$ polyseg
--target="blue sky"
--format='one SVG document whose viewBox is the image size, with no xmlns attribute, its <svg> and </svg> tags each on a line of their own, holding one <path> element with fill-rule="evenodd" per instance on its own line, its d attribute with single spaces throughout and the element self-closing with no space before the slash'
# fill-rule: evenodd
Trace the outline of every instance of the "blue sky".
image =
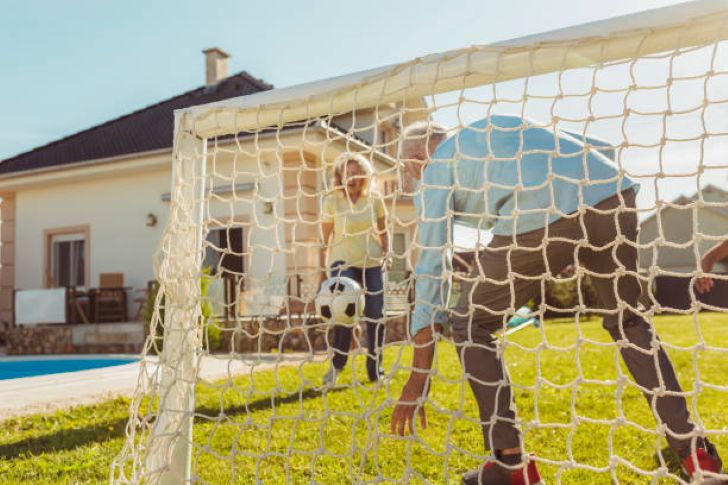
<svg viewBox="0 0 728 485">
<path fill-rule="evenodd" d="M 667 0 L 613 0 L 606 2 L 579 0 L 529 0 L 502 2 L 486 0 L 431 1 L 423 0 L 349 2 L 319 1 L 220 1 L 210 2 L 176 1 L 30 0 L 18 1 L 3 0 L 0 24 L 0 160 L 204 84 L 203 48 L 218 46 L 231 53 L 230 73 L 244 70 L 277 86 L 282 87 L 398 62 L 434 52 L 503 40 L 679 2 Z"/>
</svg>

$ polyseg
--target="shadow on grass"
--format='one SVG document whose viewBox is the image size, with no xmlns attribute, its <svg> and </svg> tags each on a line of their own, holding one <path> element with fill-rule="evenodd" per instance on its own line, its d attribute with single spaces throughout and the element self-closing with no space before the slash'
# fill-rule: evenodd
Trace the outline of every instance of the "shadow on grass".
<svg viewBox="0 0 728 485">
<path fill-rule="evenodd" d="M 15 459 L 24 454 L 31 456 L 46 453 L 53 453 L 72 449 L 94 443 L 102 443 L 124 435 L 127 422 L 126 417 L 116 420 L 99 423 L 95 425 L 76 429 L 63 429 L 50 434 L 25 439 L 11 443 L 0 445 L 0 459 Z"/>
<path fill-rule="evenodd" d="M 212 406 L 196 407 L 196 414 L 198 414 L 197 419 L 203 420 L 207 416 L 211 417 L 219 415 L 222 409 L 226 416 L 234 416 L 254 412 L 269 410 L 276 406 L 288 404 L 320 397 L 324 394 L 321 389 L 315 389 L 311 388 L 301 392 L 292 393 L 284 395 L 277 395 L 270 397 L 258 399 L 247 404 L 225 405 L 223 409 L 219 406 L 212 407 Z M 328 395 L 351 389 L 347 387 L 341 387 L 339 388 L 330 389 L 325 392 Z"/>
<path fill-rule="evenodd" d="M 65 451 L 95 443 L 101 443 L 124 436 L 127 418 L 121 418 L 115 420 L 103 422 L 81 428 L 71 429 L 62 429 L 50 434 L 25 439 L 0 445 L 0 459 L 15 459 L 24 454 L 30 456 Z M 316 389 L 307 389 L 306 391 L 256 400 L 244 405 L 225 406 L 224 411 L 226 416 L 232 416 L 271 409 L 271 407 L 321 397 L 323 393 Z M 220 414 L 220 407 L 196 407 L 196 414 L 201 415 L 196 417 L 198 421 L 204 421 L 204 416 L 216 416 Z M 348 388 L 337 388 L 326 391 L 326 394 L 338 393 Z"/>
</svg>

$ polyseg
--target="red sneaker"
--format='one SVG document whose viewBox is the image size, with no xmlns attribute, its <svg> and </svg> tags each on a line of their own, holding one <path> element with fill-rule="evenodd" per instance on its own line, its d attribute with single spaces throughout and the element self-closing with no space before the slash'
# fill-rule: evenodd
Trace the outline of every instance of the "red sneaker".
<svg viewBox="0 0 728 485">
<path fill-rule="evenodd" d="M 495 461 L 490 461 L 477 470 L 473 470 L 465 474 L 462 478 L 462 484 L 468 485 L 544 485 L 537 469 L 535 461 L 529 457 L 528 463 L 524 466 L 518 468 L 508 467 Z"/>
<path fill-rule="evenodd" d="M 697 449 L 692 453 L 682 459 L 682 464 L 683 472 L 689 477 L 692 483 L 708 485 L 728 484 L 728 480 L 716 476 L 722 473 L 722 462 L 714 445 L 706 439 L 703 447 Z"/>
</svg>

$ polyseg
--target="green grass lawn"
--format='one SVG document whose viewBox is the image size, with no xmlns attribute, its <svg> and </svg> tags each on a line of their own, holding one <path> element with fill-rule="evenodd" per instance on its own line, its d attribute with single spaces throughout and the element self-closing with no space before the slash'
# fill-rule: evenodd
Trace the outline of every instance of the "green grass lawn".
<svg viewBox="0 0 728 485">
<path fill-rule="evenodd" d="M 393 346 L 385 354 L 385 368 L 395 371 L 392 379 L 379 389 L 366 383 L 362 357 L 357 357 L 353 373 L 348 366 L 340 387 L 322 394 L 317 388 L 327 363 L 311 363 L 261 372 L 229 382 L 205 383 L 198 385 L 193 471 L 205 483 L 284 483 L 339 483 L 381 480 L 398 483 L 407 477 L 411 483 L 458 483 L 461 473 L 478 465 L 484 455 L 475 405 L 460 375 L 460 367 L 451 344 L 443 342 L 437 351 L 437 374 L 428 406 L 429 427 L 408 438 L 393 437 L 388 432 L 392 406 L 407 376 L 412 353 L 408 347 Z M 660 465 L 658 450 L 665 450 L 665 444 L 656 438 L 654 421 L 643 397 L 628 383 L 621 388 L 613 383 L 619 373 L 615 350 L 596 319 L 586 322 L 548 321 L 544 330 L 528 329 L 512 335 L 506 354 L 528 448 L 543 460 L 538 466 L 548 483 L 610 483 L 610 455 L 615 466 L 614 477 L 622 483 L 649 483 L 651 479 L 633 470 L 655 471 Z M 122 446 L 129 401 L 118 399 L 93 406 L 78 407 L 68 411 L 8 420 L 0 424 L 0 483 L 83 483 L 108 481 L 110 463 Z M 711 386 L 728 386 L 728 347 L 721 336 L 728 333 L 728 319 L 725 315 L 704 313 L 696 324 L 692 317 L 665 316 L 657 319 L 656 326 L 675 364 L 684 389 L 694 391 L 696 371 L 702 387 L 689 402 L 696 419 L 707 429 L 723 454 L 728 456 L 728 415 L 725 404 L 728 394 Z M 664 452 L 670 472 L 677 473 L 674 458 Z"/>
</svg>

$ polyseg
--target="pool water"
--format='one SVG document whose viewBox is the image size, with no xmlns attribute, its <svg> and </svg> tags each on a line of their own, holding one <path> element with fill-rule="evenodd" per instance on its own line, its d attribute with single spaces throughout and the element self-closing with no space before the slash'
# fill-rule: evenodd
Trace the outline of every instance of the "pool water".
<svg viewBox="0 0 728 485">
<path fill-rule="evenodd" d="M 60 357 L 9 357 L 0 359 L 0 380 L 70 372 L 115 366 L 136 362 L 139 359 L 132 357 L 100 357 L 96 356 L 92 358 L 74 357 L 59 358 Z"/>
</svg>

